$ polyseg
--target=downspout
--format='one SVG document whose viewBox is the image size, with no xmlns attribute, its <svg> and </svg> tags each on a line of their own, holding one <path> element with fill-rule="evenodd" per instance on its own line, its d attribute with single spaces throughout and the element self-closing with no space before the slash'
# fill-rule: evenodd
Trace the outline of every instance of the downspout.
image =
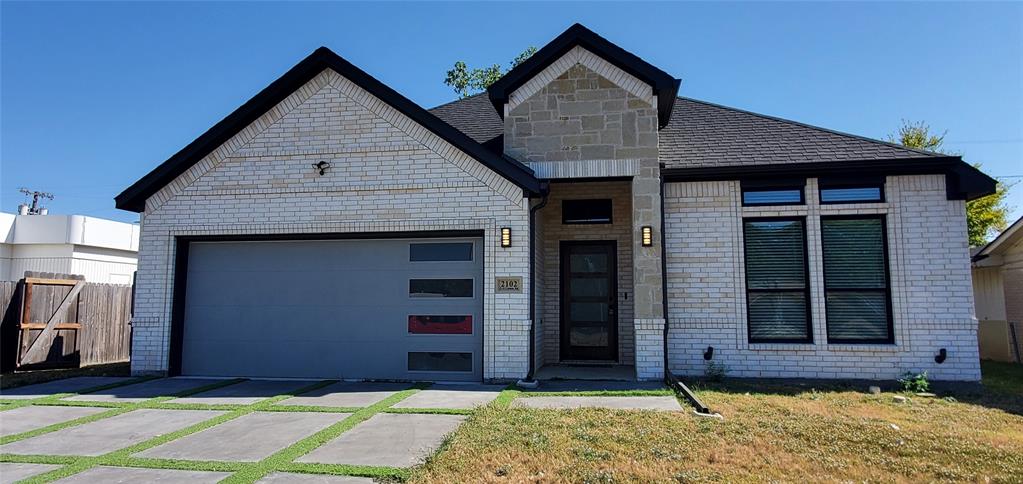
<svg viewBox="0 0 1023 484">
<path fill-rule="evenodd" d="M 528 305 L 531 324 L 529 330 L 528 372 L 525 378 L 517 383 L 520 387 L 535 388 L 538 383 L 534 380 L 535 362 L 535 330 L 537 323 L 535 312 L 536 280 L 535 269 L 535 239 L 536 223 L 535 214 L 547 205 L 550 189 L 549 182 L 543 181 L 540 188 L 542 198 L 540 203 L 530 208 L 529 215 L 529 257 L 528 261 L 529 279 L 529 298 Z"/>
<path fill-rule="evenodd" d="M 660 213 L 661 219 L 660 227 L 662 278 L 662 299 L 664 324 L 663 333 L 663 374 L 665 381 L 669 383 L 674 379 L 669 370 L 668 342 L 669 336 L 668 307 L 668 293 L 666 236 L 665 229 L 666 225 L 665 202 L 665 184 L 663 176 L 660 179 Z"/>
<path fill-rule="evenodd" d="M 705 405 L 696 395 L 696 394 L 670 372 L 668 351 L 670 325 L 668 315 L 668 294 L 666 233 L 665 190 L 665 184 L 663 176 L 660 181 L 661 211 L 661 231 L 662 283 L 662 294 L 663 314 L 665 322 L 663 332 L 663 374 L 666 385 L 674 391 L 680 394 L 693 405 L 697 415 L 721 418 L 719 414 L 713 414 L 710 408 Z"/>
</svg>

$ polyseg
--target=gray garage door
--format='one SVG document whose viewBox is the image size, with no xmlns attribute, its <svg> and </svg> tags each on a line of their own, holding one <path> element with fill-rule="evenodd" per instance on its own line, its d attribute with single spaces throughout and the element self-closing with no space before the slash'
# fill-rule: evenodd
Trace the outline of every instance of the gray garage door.
<svg viewBox="0 0 1023 484">
<path fill-rule="evenodd" d="M 482 377 L 482 345 L 483 255 L 481 239 L 265 241 L 257 242 L 192 242 L 189 251 L 181 366 L 184 375 L 208 376 L 291 377 L 480 381 Z"/>
</svg>

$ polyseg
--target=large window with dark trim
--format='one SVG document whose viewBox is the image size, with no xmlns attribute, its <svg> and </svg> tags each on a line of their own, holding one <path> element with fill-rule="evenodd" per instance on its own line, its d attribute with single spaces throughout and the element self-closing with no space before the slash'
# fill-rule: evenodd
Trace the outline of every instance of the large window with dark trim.
<svg viewBox="0 0 1023 484">
<path fill-rule="evenodd" d="M 562 200 L 562 224 L 608 224 L 612 223 L 613 212 L 611 199 L 587 199 L 583 200 Z"/>
<path fill-rule="evenodd" d="M 805 219 L 801 218 L 769 218 L 745 219 L 743 229 L 745 249 L 748 329 L 750 342 L 812 342 L 809 303 L 809 287 L 807 267 Z"/>
<path fill-rule="evenodd" d="M 893 338 L 885 229 L 885 220 L 882 215 L 869 216 L 844 216 L 822 217 L 821 221 L 826 307 L 826 321 L 829 343 L 892 343 Z"/>
</svg>

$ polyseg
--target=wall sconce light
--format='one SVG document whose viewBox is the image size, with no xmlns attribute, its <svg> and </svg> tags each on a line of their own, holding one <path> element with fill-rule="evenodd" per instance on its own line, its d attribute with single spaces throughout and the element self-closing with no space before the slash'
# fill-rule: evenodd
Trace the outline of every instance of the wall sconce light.
<svg viewBox="0 0 1023 484">
<path fill-rule="evenodd" d="M 936 363 L 940 364 L 944 362 L 946 360 L 947 356 L 947 352 L 946 348 L 941 348 L 938 353 L 935 357 L 934 359 Z"/>
<path fill-rule="evenodd" d="M 643 247 L 649 247 L 653 245 L 652 232 L 652 226 L 644 226 L 641 228 L 642 238 L 641 242 Z"/>
<path fill-rule="evenodd" d="M 714 349 L 712 346 L 708 346 L 703 355 L 704 359 L 707 360 L 711 360 L 713 357 Z"/>
<path fill-rule="evenodd" d="M 511 247 L 511 227 L 503 227 L 499 230 L 501 230 L 501 247 L 504 248 Z"/>
<path fill-rule="evenodd" d="M 321 161 L 312 165 L 318 172 L 321 176 L 325 174 L 326 170 L 331 167 L 330 163 L 326 161 Z"/>
</svg>

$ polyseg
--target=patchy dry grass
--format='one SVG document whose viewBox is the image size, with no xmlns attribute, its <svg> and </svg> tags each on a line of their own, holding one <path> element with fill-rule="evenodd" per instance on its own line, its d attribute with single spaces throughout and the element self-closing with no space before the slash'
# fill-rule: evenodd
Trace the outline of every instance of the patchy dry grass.
<svg viewBox="0 0 1023 484">
<path fill-rule="evenodd" d="M 566 411 L 490 407 L 479 410 L 447 443 L 443 451 L 412 475 L 411 482 L 675 482 L 695 480 L 730 481 L 968 481 L 1023 482 L 1023 395 L 1005 391 L 963 390 L 948 398 L 911 397 L 907 403 L 895 403 L 891 392 L 875 396 L 840 387 L 819 390 L 776 383 L 730 382 L 700 385 L 699 394 L 710 407 L 726 416 L 724 421 L 698 419 L 687 413 L 634 412 L 593 409 Z"/>
</svg>

